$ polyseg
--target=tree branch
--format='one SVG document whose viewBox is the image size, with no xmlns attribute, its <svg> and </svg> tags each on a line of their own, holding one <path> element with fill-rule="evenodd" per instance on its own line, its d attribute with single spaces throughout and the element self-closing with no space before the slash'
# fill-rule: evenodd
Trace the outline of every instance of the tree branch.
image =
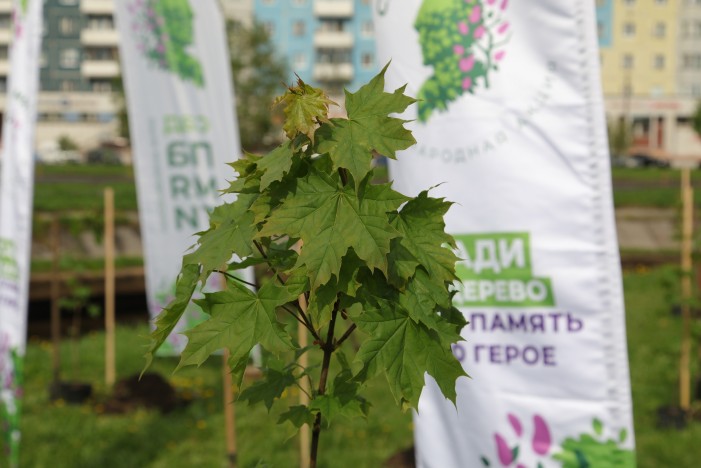
<svg viewBox="0 0 701 468">
<path fill-rule="evenodd" d="M 356 324 L 352 324 L 346 332 L 338 340 L 334 345 L 334 349 L 336 349 L 340 348 L 340 347 L 344 341 L 346 341 L 355 330 L 357 328 Z"/>
<path fill-rule="evenodd" d="M 240 282 L 244 284 L 253 288 L 257 288 L 257 285 L 244 280 L 240 278 L 225 271 L 219 270 L 213 270 L 213 271 L 221 274 L 229 278 Z"/>
</svg>

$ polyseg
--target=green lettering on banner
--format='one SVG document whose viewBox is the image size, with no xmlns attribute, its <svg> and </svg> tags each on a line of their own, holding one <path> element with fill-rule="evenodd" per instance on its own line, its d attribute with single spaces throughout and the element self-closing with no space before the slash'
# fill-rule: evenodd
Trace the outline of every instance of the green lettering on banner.
<svg viewBox="0 0 701 468">
<path fill-rule="evenodd" d="M 551 307 L 555 305 L 555 300 L 551 280 L 547 278 L 533 276 L 530 243 L 530 235 L 526 233 L 492 233 L 488 234 L 456 235 L 456 253 L 461 260 L 456 264 L 456 272 L 461 281 L 455 284 L 454 302 L 456 306 L 530 307 Z"/>
<path fill-rule="evenodd" d="M 14 242 L 8 239 L 0 238 L 0 279 L 11 281 L 18 281 L 19 277 L 19 268 L 16 261 L 16 251 Z"/>
</svg>

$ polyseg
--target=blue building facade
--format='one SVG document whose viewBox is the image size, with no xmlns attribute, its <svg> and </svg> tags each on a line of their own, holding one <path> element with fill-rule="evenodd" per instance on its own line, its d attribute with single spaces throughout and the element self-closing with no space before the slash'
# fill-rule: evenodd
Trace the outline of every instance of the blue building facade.
<svg viewBox="0 0 701 468">
<path fill-rule="evenodd" d="M 606 48 L 611 47 L 613 39 L 612 37 L 613 31 L 613 11 L 614 9 L 613 0 L 598 0 L 596 3 L 596 10 L 597 24 L 599 44 L 600 48 Z"/>
<path fill-rule="evenodd" d="M 343 88 L 353 91 L 366 82 L 379 70 L 375 58 L 375 45 L 370 0 L 254 0 L 254 19 L 263 25 L 268 31 L 279 55 L 287 60 L 291 73 L 288 81 L 293 82 L 296 74 L 306 82 L 325 88 L 332 94 L 340 94 Z"/>
</svg>

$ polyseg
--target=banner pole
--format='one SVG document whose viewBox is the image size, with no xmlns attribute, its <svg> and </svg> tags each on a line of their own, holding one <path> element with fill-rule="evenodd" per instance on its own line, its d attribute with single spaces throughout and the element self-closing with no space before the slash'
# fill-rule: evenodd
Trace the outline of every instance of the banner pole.
<svg viewBox="0 0 701 468">
<path fill-rule="evenodd" d="M 105 279 L 105 383 L 108 389 L 114 385 L 116 378 L 115 351 L 115 255 L 114 228 L 114 190 L 110 187 L 105 187 L 104 192 L 104 255 L 105 269 L 104 273 Z"/>
<path fill-rule="evenodd" d="M 682 272 L 681 283 L 682 340 L 681 341 L 679 389 L 680 393 L 680 406 L 686 413 L 690 410 L 690 384 L 691 380 L 690 371 L 691 337 L 691 311 L 690 302 L 692 295 L 691 273 L 692 269 L 692 245 L 693 223 L 693 190 L 691 185 L 689 168 L 683 168 L 681 174 L 681 186 L 683 208 L 682 225 L 681 268 Z"/>
</svg>

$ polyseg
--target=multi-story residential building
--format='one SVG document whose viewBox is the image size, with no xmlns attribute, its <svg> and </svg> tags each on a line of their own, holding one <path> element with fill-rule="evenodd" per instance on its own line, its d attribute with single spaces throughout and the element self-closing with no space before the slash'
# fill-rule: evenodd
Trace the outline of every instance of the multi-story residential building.
<svg viewBox="0 0 701 468">
<path fill-rule="evenodd" d="M 701 22 L 698 23 L 698 34 L 694 34 L 695 22 L 701 13 L 701 0 L 596 0 L 603 89 L 608 119 L 624 119 L 632 123 L 634 142 L 631 151 L 669 159 L 701 159 L 701 142 L 690 128 L 689 118 L 700 95 L 695 87 L 701 84 Z"/>
<path fill-rule="evenodd" d="M 118 53 L 119 38 L 114 19 L 114 0 L 44 0 L 44 31 L 40 77 L 40 93 L 38 102 L 37 147 L 40 153 L 48 146 L 53 146 L 61 136 L 68 136 L 85 149 L 116 136 L 118 103 L 113 88 L 121 75 Z M 11 0 L 0 0 L 0 109 L 4 108 L 4 97 L 9 69 L 8 48 L 12 35 Z M 253 0 L 219 0 L 224 13 L 246 24 L 251 23 Z"/>
<path fill-rule="evenodd" d="M 118 37 L 114 26 L 112 0 L 44 0 L 44 31 L 40 69 L 40 93 L 38 103 L 37 144 L 39 151 L 48 145 L 55 145 L 60 136 L 67 136 L 83 146 L 93 146 L 102 140 L 114 137 L 116 132 L 116 104 L 112 89 L 114 81 L 120 76 L 119 63 L 117 55 Z M 11 17 L 12 1 L 0 0 L 0 91 L 5 91 L 9 69 L 7 51 L 11 37 Z M 4 99 L 0 106 L 4 108 Z"/>
<path fill-rule="evenodd" d="M 369 0 L 254 0 L 254 18 L 266 27 L 280 55 L 287 58 L 291 72 L 290 82 L 295 81 L 295 73 L 306 82 L 324 87 L 334 98 L 341 97 L 343 88 L 354 90 L 367 81 L 377 72 L 372 14 Z"/>
</svg>

